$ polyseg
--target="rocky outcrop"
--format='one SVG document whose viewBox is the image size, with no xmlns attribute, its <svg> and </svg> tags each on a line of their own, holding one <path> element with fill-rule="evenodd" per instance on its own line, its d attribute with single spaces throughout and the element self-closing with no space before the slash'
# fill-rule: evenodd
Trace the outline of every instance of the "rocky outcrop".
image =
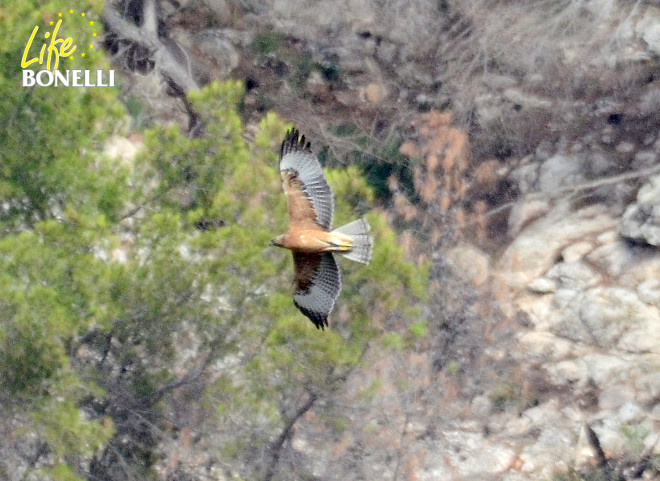
<svg viewBox="0 0 660 481">
<path fill-rule="evenodd" d="M 534 417 L 542 434 L 522 450 L 522 468 L 545 473 L 549 465 L 559 468 L 579 447 L 582 451 L 576 460 L 577 466 L 586 464 L 595 454 L 584 439 L 583 426 L 587 424 L 593 427 L 604 449 L 614 456 L 629 456 L 652 452 L 659 454 L 657 416 L 660 409 L 660 295 L 660 250 L 627 242 L 618 235 L 619 219 L 600 206 L 592 206 L 572 211 L 561 201 L 545 215 L 520 232 L 502 256 L 496 271 L 506 293 L 502 304 L 509 315 L 525 315 L 528 327 L 517 334 L 519 360 L 546 376 L 555 392 L 545 403 L 522 412 L 522 418 Z M 645 191 L 640 193 L 638 203 L 648 198 Z"/>
<path fill-rule="evenodd" d="M 567 201 L 547 201 L 543 210 L 521 228 L 497 262 L 466 241 L 446 251 L 443 268 L 454 273 L 453 296 L 475 289 L 470 309 L 476 325 L 485 338 L 455 336 L 450 343 L 452 349 L 466 340 L 470 348 L 480 350 L 476 364 L 448 363 L 439 370 L 433 360 L 438 353 L 421 343 L 418 350 L 380 357 L 372 350 L 373 359 L 351 377 L 341 402 L 352 407 L 376 385 L 374 402 L 359 409 L 343 409 L 351 427 L 323 455 L 311 450 L 323 429 L 314 419 L 301 425 L 296 447 L 314 459 L 314 476 L 325 479 L 340 479 L 344 460 L 359 456 L 361 477 L 379 479 L 399 470 L 411 479 L 494 479 L 510 481 L 547 480 L 571 470 L 587 472 L 600 462 L 593 440 L 594 435 L 614 469 L 643 470 L 647 479 L 657 479 L 656 471 L 644 468 L 643 460 L 660 453 L 660 249 L 631 243 L 619 235 L 620 215 L 600 204 L 577 208 Z M 496 307 L 505 316 L 494 326 L 486 326 L 495 319 L 484 314 L 484 308 Z M 443 308 L 449 310 L 458 299 L 443 297 Z M 442 329 L 451 329 L 448 319 Z M 511 335 L 497 333 L 506 329 Z"/>
<path fill-rule="evenodd" d="M 577 243 L 587 242 L 596 238 L 607 231 L 615 229 L 618 225 L 617 219 L 612 217 L 605 206 L 596 205 L 576 211 L 572 210 L 569 202 L 560 202 L 557 206 L 525 228 L 512 242 L 501 258 L 498 270 L 506 285 L 515 289 L 520 289 L 524 288 L 550 270 L 565 250 Z M 522 206 L 519 210 L 526 210 Z"/>
<path fill-rule="evenodd" d="M 660 175 L 655 175 L 649 179 L 647 183 L 640 189 L 637 195 L 637 201 L 628 207 L 623 217 L 621 224 L 621 235 L 633 241 L 660 247 Z"/>
</svg>

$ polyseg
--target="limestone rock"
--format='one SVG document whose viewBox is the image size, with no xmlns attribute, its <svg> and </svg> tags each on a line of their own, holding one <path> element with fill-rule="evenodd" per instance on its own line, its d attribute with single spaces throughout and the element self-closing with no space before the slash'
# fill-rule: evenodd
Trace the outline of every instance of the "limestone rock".
<svg viewBox="0 0 660 481">
<path fill-rule="evenodd" d="M 657 308 L 649 306 L 641 301 L 633 291 L 618 287 L 596 287 L 583 292 L 566 290 L 566 298 L 557 300 L 559 315 L 552 329 L 573 340 L 607 348 L 620 347 L 629 352 L 640 352 L 649 350 L 660 353 L 660 318 Z"/>
<path fill-rule="evenodd" d="M 380 82 L 374 82 L 369 84 L 364 88 L 363 93 L 364 98 L 367 102 L 375 104 L 380 103 L 383 99 L 386 94 L 385 87 Z"/>
<path fill-rule="evenodd" d="M 383 63 L 387 65 L 392 63 L 395 59 L 398 52 L 398 47 L 395 43 L 385 40 L 381 40 L 381 44 L 377 45 L 376 54 L 377 59 Z"/>
<path fill-rule="evenodd" d="M 551 293 L 556 291 L 558 286 L 556 280 L 546 277 L 541 277 L 536 279 L 529 284 L 528 289 L 531 292 L 539 294 L 546 294 Z"/>
<path fill-rule="evenodd" d="M 583 160 L 575 155 L 555 154 L 543 163 L 540 168 L 539 175 L 539 189 L 550 194 L 555 193 L 561 189 L 571 185 L 575 185 L 585 180 L 582 171 Z"/>
<path fill-rule="evenodd" d="M 477 417 L 484 418 L 488 416 L 491 413 L 492 405 L 491 401 L 488 396 L 484 395 L 476 396 L 472 401 L 470 406 L 472 414 Z"/>
<path fill-rule="evenodd" d="M 647 402 L 658 398 L 660 395 L 660 372 L 656 371 L 648 374 L 637 377 L 634 381 L 634 385 L 638 392 L 641 396 L 638 400 L 638 402 Z M 660 366 L 656 366 L 657 370 Z"/>
<path fill-rule="evenodd" d="M 599 268 L 609 275 L 614 277 L 618 277 L 628 269 L 632 264 L 639 260 L 634 251 L 627 243 L 614 237 L 615 231 L 611 229 L 607 236 L 603 235 L 599 236 L 599 246 L 587 254 L 586 259 L 589 263 Z"/>
<path fill-rule="evenodd" d="M 631 165 L 633 169 L 646 169 L 651 167 L 658 162 L 658 154 L 652 150 L 643 150 L 636 153 L 634 157 L 633 161 Z M 660 101 L 658 103 L 660 106 Z"/>
<path fill-rule="evenodd" d="M 575 212 L 571 211 L 569 202 L 560 202 L 555 208 L 526 227 L 509 246 L 502 256 L 498 265 L 498 269 L 506 283 L 512 288 L 525 288 L 535 279 L 546 273 L 555 262 L 559 252 L 575 241 L 583 241 L 604 231 L 615 227 L 617 222 L 610 214 L 605 206 L 590 206 Z"/>
<path fill-rule="evenodd" d="M 570 245 L 562 251 L 562 257 L 565 263 L 570 263 L 577 262 L 581 260 L 585 255 L 593 250 L 594 246 L 592 242 L 588 242 L 578 242 Z"/>
<path fill-rule="evenodd" d="M 584 262 L 576 261 L 574 262 L 562 262 L 553 266 L 547 274 L 547 278 L 555 280 L 564 288 L 581 289 L 585 289 L 593 286 L 597 284 L 601 281 L 601 276 Z"/>
<path fill-rule="evenodd" d="M 483 83 L 492 89 L 497 90 L 502 90 L 515 87 L 518 83 L 515 78 L 509 76 L 501 75 L 493 73 L 488 73 L 484 75 Z"/>
<path fill-rule="evenodd" d="M 550 208 L 549 201 L 539 199 L 527 201 L 523 200 L 517 203 L 512 208 L 508 220 L 508 234 L 512 237 L 518 234 L 527 223 L 547 213 Z"/>
<path fill-rule="evenodd" d="M 518 337 L 519 342 L 528 352 L 532 353 L 539 358 L 545 361 L 552 361 L 557 362 L 570 356 L 576 354 L 574 343 L 548 332 L 534 330 L 524 333 Z"/>
<path fill-rule="evenodd" d="M 605 410 L 615 410 L 622 406 L 626 403 L 632 401 L 635 397 L 634 391 L 629 386 L 625 385 L 619 385 L 607 388 L 601 392 L 598 398 L 598 404 L 600 409 Z"/>
<path fill-rule="evenodd" d="M 239 63 L 240 57 L 238 52 L 231 42 L 224 37 L 221 31 L 208 30 L 198 33 L 193 37 L 194 41 L 194 45 L 188 45 L 188 48 L 196 48 L 207 58 L 212 59 L 213 63 L 217 66 L 223 75 L 227 75 L 237 67 Z"/>
<path fill-rule="evenodd" d="M 136 142 L 124 137 L 118 136 L 112 136 L 107 142 L 104 148 L 105 153 L 111 157 L 117 159 L 122 164 L 131 167 L 134 159 L 142 146 L 141 142 Z"/>
<path fill-rule="evenodd" d="M 660 175 L 655 175 L 639 190 L 636 203 L 628 207 L 622 219 L 620 232 L 622 236 L 631 240 L 644 243 L 655 246 L 660 246 Z"/>
<path fill-rule="evenodd" d="M 204 4 L 212 11 L 216 18 L 219 24 L 224 24 L 230 22 L 232 13 L 229 5 L 228 4 L 227 0 L 204 0 Z"/>
<path fill-rule="evenodd" d="M 646 42 L 649 51 L 653 52 L 656 56 L 660 55 L 660 23 L 658 20 L 658 15 L 660 15 L 660 9 L 649 8 L 647 14 L 637 23 L 636 28 L 638 35 Z"/>
<path fill-rule="evenodd" d="M 490 260 L 487 254 L 475 247 L 467 244 L 456 246 L 447 252 L 447 260 L 461 278 L 471 283 L 476 287 L 481 286 L 489 278 L 490 272 Z"/>
<path fill-rule="evenodd" d="M 567 469 L 568 467 L 566 454 L 572 450 L 574 445 L 574 434 L 579 430 L 580 424 L 573 414 L 561 409 L 558 400 L 555 399 L 525 411 L 522 416 L 531 419 L 533 426 L 542 423 L 545 427 L 533 441 L 524 443 L 520 456 L 522 462 L 520 471 L 528 473 L 534 473 L 541 479 L 551 478 L 554 473 Z"/>
<path fill-rule="evenodd" d="M 654 305 L 658 308 L 660 308 L 660 279 L 648 279 L 637 286 L 637 293 L 640 299 L 647 304 Z"/>
<path fill-rule="evenodd" d="M 626 356 L 618 356 L 595 353 L 591 353 L 578 358 L 565 360 L 560 362 L 548 365 L 547 369 L 553 380 L 558 385 L 568 385 L 583 388 L 592 383 L 601 388 L 617 383 L 621 384 L 629 381 L 629 357 L 627 361 Z"/>
<path fill-rule="evenodd" d="M 519 191 L 523 194 L 531 192 L 534 190 L 538 179 L 538 174 L 539 164 L 536 162 L 531 162 L 522 165 L 511 172 L 509 176 L 517 185 Z"/>
</svg>

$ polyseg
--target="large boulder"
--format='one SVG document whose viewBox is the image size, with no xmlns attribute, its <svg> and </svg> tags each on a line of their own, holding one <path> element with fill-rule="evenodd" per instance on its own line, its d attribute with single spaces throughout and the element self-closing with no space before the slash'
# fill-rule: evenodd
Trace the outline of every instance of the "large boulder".
<svg viewBox="0 0 660 481">
<path fill-rule="evenodd" d="M 636 203 L 628 207 L 623 217 L 621 224 L 620 232 L 622 236 L 633 241 L 647 244 L 655 246 L 660 246 L 660 175 L 655 175 L 639 190 Z"/>
</svg>

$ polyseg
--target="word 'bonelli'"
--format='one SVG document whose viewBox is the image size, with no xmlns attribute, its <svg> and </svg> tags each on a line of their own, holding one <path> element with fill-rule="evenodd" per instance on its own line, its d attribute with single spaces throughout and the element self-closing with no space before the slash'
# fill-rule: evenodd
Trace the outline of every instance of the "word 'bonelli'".
<svg viewBox="0 0 660 481">
<path fill-rule="evenodd" d="M 102 70 L 58 70 L 59 60 L 70 56 L 75 52 L 77 47 L 70 36 L 66 39 L 57 37 L 62 22 L 61 18 L 56 24 L 52 33 L 48 31 L 44 34 L 44 42 L 37 56 L 30 57 L 30 51 L 40 27 L 35 26 L 24 50 L 21 61 L 22 73 L 22 86 L 29 87 L 38 86 L 42 87 L 53 86 L 76 87 L 111 87 L 115 85 L 114 70 L 110 70 L 106 79 Z M 27 68 L 34 64 L 44 66 L 44 57 L 46 69 L 36 72 Z"/>
</svg>

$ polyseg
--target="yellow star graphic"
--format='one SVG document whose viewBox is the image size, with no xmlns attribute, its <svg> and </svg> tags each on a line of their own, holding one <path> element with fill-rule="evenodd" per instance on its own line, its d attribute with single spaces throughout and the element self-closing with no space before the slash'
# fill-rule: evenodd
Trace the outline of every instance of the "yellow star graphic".
<svg viewBox="0 0 660 481">
<path fill-rule="evenodd" d="M 81 15 L 82 16 L 84 17 L 85 16 L 85 12 L 82 12 Z"/>
<path fill-rule="evenodd" d="M 73 14 L 71 13 L 74 13 L 74 11 L 75 10 L 71 9 L 70 8 L 69 13 Z"/>
<path fill-rule="evenodd" d="M 60 13 L 59 11 L 58 16 L 60 16 L 61 18 L 62 14 L 61 11 Z"/>
<path fill-rule="evenodd" d="M 82 52 L 81 55 L 83 57 L 85 57 L 85 52 Z"/>
<path fill-rule="evenodd" d="M 93 36 L 94 37 L 98 36 L 97 35 L 94 31 Z"/>
<path fill-rule="evenodd" d="M 52 24 L 55 22 L 51 21 L 49 23 L 50 25 L 54 25 Z"/>
<path fill-rule="evenodd" d="M 90 48 L 93 49 L 94 47 L 94 45 L 92 44 L 90 44 Z"/>
<path fill-rule="evenodd" d="M 89 23 L 90 25 L 94 25 L 94 21 L 90 21 Z"/>
</svg>

